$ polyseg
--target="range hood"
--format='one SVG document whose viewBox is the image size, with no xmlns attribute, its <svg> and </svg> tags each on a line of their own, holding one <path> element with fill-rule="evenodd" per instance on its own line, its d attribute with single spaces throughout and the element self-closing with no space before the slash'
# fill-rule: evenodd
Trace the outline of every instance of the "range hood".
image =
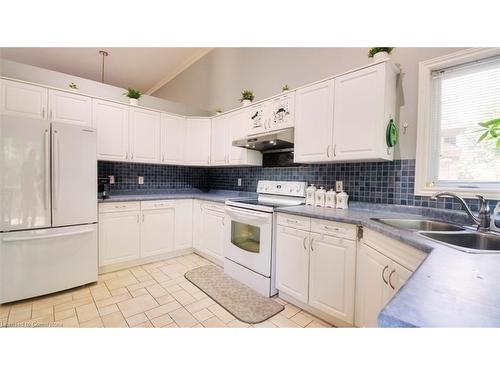
<svg viewBox="0 0 500 375">
<path fill-rule="evenodd" d="M 247 148 L 247 149 L 260 151 L 264 153 L 269 152 L 281 152 L 293 150 L 294 144 L 294 128 L 288 128 L 281 130 L 275 131 L 259 135 L 252 136 L 233 141 L 231 145 L 238 147 Z"/>
</svg>

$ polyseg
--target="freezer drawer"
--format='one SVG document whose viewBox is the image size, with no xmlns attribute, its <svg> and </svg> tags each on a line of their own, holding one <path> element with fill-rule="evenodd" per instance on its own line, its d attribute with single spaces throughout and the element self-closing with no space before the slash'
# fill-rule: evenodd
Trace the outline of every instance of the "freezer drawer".
<svg viewBox="0 0 500 375">
<path fill-rule="evenodd" d="M 98 268 L 97 233 L 97 224 L 58 228 L 4 233 L 0 233 L 0 303 L 4 303 L 47 294 L 97 281 Z"/>
</svg>

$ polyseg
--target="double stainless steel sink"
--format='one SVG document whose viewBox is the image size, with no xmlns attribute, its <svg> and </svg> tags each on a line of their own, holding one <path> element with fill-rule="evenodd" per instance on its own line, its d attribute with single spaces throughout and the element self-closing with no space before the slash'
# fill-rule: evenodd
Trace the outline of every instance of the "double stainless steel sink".
<svg viewBox="0 0 500 375">
<path fill-rule="evenodd" d="M 443 243 L 465 252 L 476 253 L 491 253 L 500 252 L 500 235 L 490 231 L 484 232 L 476 231 L 470 228 L 453 224 L 438 220 L 398 219 L 371 218 L 371 220 L 385 224 L 399 229 L 403 229 L 417 232 L 421 235 L 435 241 Z"/>
</svg>

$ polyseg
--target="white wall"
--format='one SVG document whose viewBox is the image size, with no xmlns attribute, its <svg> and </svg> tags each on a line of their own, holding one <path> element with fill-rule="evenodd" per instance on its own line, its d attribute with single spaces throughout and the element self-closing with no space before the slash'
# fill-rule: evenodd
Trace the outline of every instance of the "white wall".
<svg viewBox="0 0 500 375">
<path fill-rule="evenodd" d="M 228 110 L 239 106 L 238 100 L 242 89 L 252 89 L 257 100 L 268 97 L 280 92 L 282 85 L 286 83 L 292 88 L 316 81 L 366 64 L 371 61 L 367 56 L 368 48 L 216 48 L 152 95 L 212 111 L 218 107 Z M 406 136 L 401 133 L 399 145 L 394 152 L 397 159 L 415 159 L 417 114 L 418 63 L 424 60 L 454 52 L 460 48 L 396 48 L 392 55 L 392 60 L 402 66 L 402 104 L 400 108 L 399 125 L 405 122 L 409 124 Z"/>
<path fill-rule="evenodd" d="M 0 76 L 8 77 L 50 86 L 63 89 L 68 89 L 68 85 L 71 81 L 76 83 L 80 93 L 128 103 L 128 98 L 123 95 L 125 89 L 78 77 L 37 67 L 19 63 L 10 60 L 0 59 Z M 140 105 L 146 107 L 169 112 L 185 115 L 192 115 L 203 116 L 208 114 L 208 111 L 186 104 L 151 96 L 145 95 L 140 98 Z"/>
</svg>

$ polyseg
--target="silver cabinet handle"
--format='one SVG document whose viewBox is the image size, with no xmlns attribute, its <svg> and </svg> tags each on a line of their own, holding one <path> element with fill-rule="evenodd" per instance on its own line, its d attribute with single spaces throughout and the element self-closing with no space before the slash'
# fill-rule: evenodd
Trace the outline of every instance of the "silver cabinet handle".
<svg viewBox="0 0 500 375">
<path fill-rule="evenodd" d="M 313 244 L 314 238 L 312 238 L 310 244 L 311 251 L 314 251 Z"/>
<path fill-rule="evenodd" d="M 138 224 L 140 219 L 139 218 L 139 214 L 135 215 L 137 216 L 137 222 Z"/>
<path fill-rule="evenodd" d="M 304 237 L 303 244 L 304 249 L 307 250 L 306 243 L 307 237 Z"/>
<path fill-rule="evenodd" d="M 327 145 L 326 154 L 327 152 L 327 157 L 330 158 L 329 149 L 330 149 L 330 145 Z"/>
<path fill-rule="evenodd" d="M 135 159 L 134 158 L 134 154 L 135 153 L 131 152 L 131 160 Z"/>
<path fill-rule="evenodd" d="M 129 155 L 128 150 L 125 155 L 125 159 L 128 160 L 129 159 Z"/>
<path fill-rule="evenodd" d="M 163 153 L 162 158 L 162 162 L 166 161 L 165 160 L 165 157 Z"/>
<path fill-rule="evenodd" d="M 48 209 L 50 204 L 49 202 L 50 200 L 50 148 L 49 131 L 47 128 L 44 132 L 45 150 L 45 204 L 45 208 Z"/>
<path fill-rule="evenodd" d="M 395 288 L 391 281 L 392 279 L 392 275 L 397 271 L 393 270 L 392 270 L 389 276 L 389 278 L 388 283 L 390 287 L 394 290 L 395 290 Z"/>
<path fill-rule="evenodd" d="M 289 223 L 293 224 L 297 224 L 299 223 L 298 220 L 286 219 L 286 222 Z"/>
<path fill-rule="evenodd" d="M 128 206 L 124 205 L 119 206 L 121 205 L 116 205 L 113 207 L 117 209 L 121 208 L 125 208 Z"/>
<path fill-rule="evenodd" d="M 49 119 L 52 120 L 52 108 L 49 113 Z"/>
<path fill-rule="evenodd" d="M 52 135 L 53 153 L 53 184 L 52 188 L 53 196 L 53 201 L 52 203 L 53 209 L 57 209 L 57 205 L 59 188 L 59 147 L 57 134 L 58 134 L 57 130 L 54 130 Z"/>
<path fill-rule="evenodd" d="M 145 220 L 145 216 L 143 212 L 142 214 L 142 222 L 146 221 Z"/>
<path fill-rule="evenodd" d="M 386 284 L 387 286 L 388 282 L 385 277 L 385 272 L 389 267 L 387 264 L 382 271 L 382 278 L 385 284 Z"/>
<path fill-rule="evenodd" d="M 207 164 L 210 164 L 210 156 L 208 156 L 207 159 Z"/>
<path fill-rule="evenodd" d="M 333 149 L 333 156 L 336 157 L 336 144 L 334 144 Z"/>
</svg>

